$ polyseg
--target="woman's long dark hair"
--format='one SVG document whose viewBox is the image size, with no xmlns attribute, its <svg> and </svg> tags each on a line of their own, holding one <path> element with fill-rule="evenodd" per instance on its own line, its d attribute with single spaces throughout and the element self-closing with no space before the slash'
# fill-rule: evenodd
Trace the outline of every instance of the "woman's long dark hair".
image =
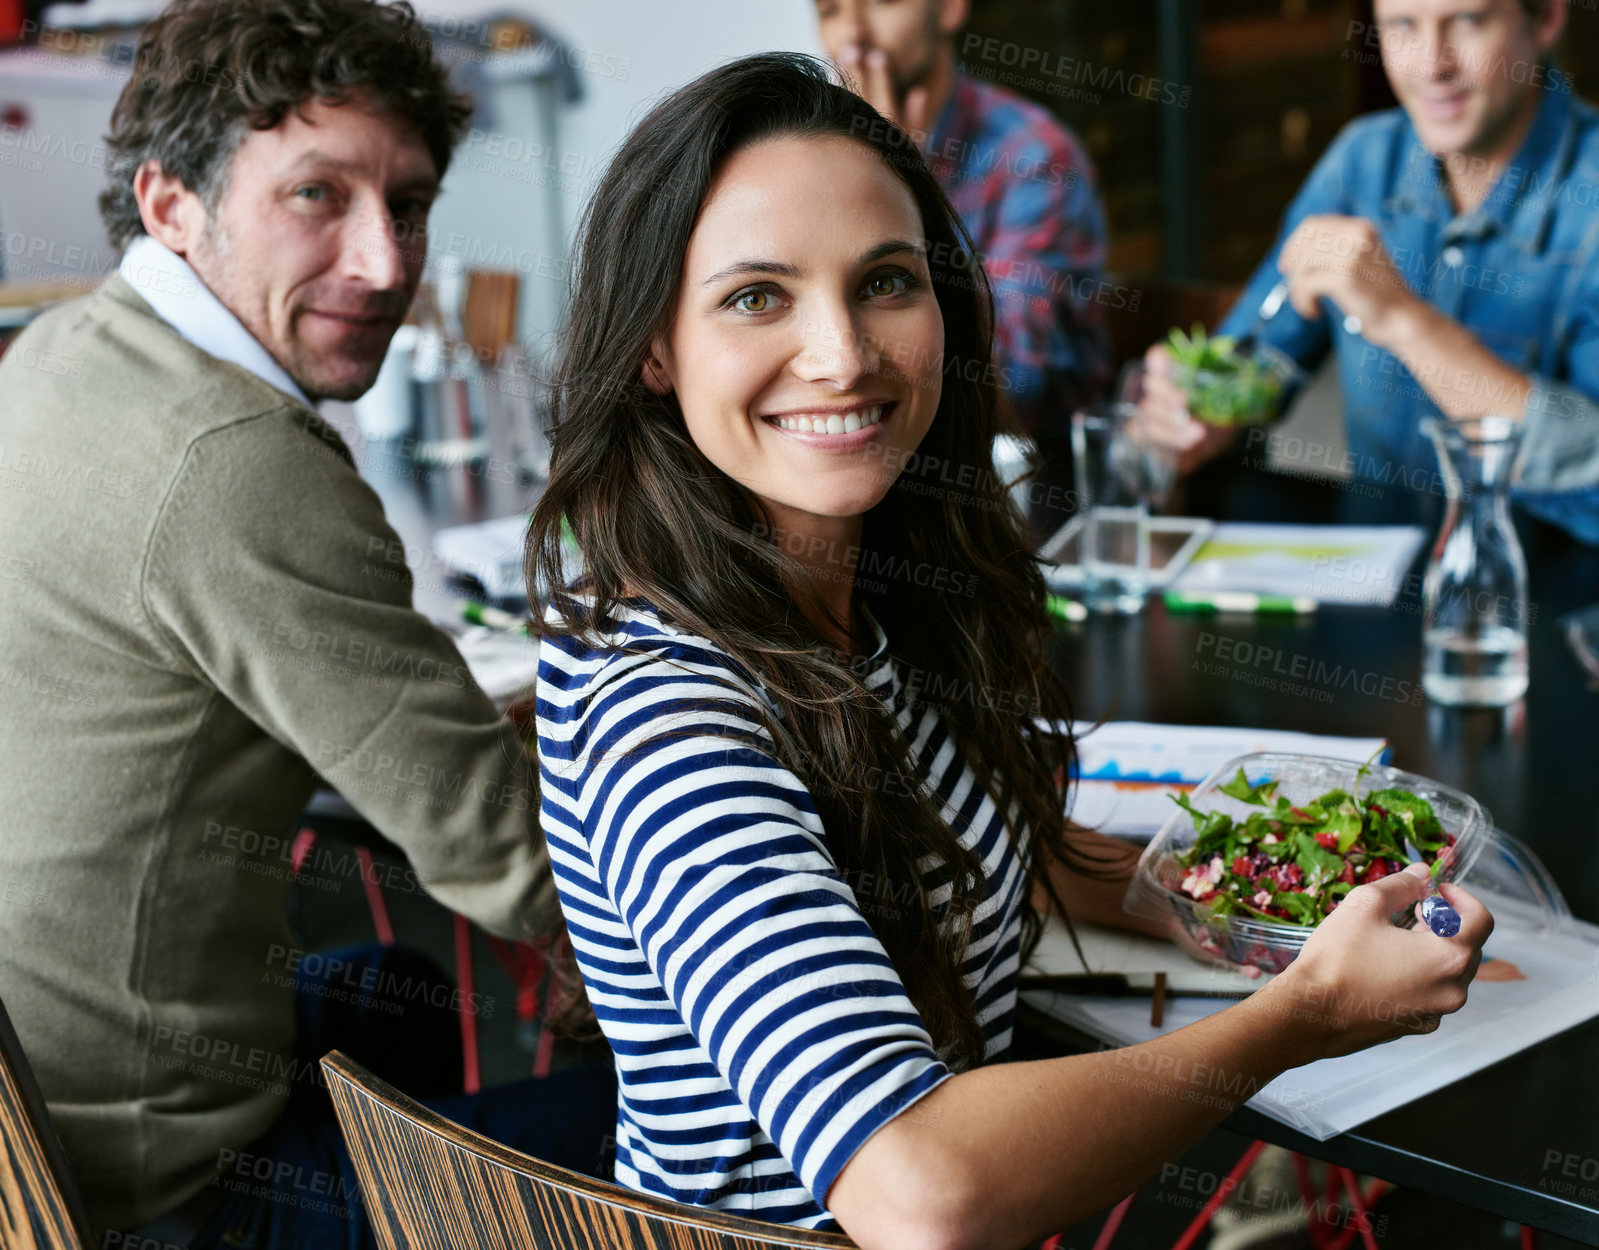
<svg viewBox="0 0 1599 1250">
<path fill-rule="evenodd" d="M 1044 660 L 1045 588 L 1019 513 L 992 469 L 992 441 L 1002 427 L 997 372 L 991 362 L 992 299 L 969 240 L 911 138 L 829 77 L 820 61 L 790 53 L 743 58 L 704 75 L 654 108 L 621 147 L 587 209 L 554 376 L 551 477 L 528 534 L 528 585 L 563 585 L 563 521 L 583 553 L 583 603 L 567 605 L 545 632 L 589 634 L 595 618 L 611 618 L 623 596 L 642 595 L 679 628 L 713 640 L 763 686 L 782 714 L 766 724 L 782 759 L 813 793 L 837 867 L 852 887 L 942 1055 L 958 1068 L 981 1062 L 986 1043 L 960 969 L 985 880 L 979 857 L 961 845 L 938 801 L 920 782 L 911 750 L 881 701 L 811 623 L 821 612 L 807 571 L 775 542 L 760 504 L 706 458 L 691 439 L 675 395 L 655 396 L 640 381 L 653 339 L 669 331 L 690 236 L 714 176 L 733 152 L 776 136 L 846 136 L 874 151 L 914 194 L 945 334 L 942 398 L 927 436 L 883 500 L 864 517 L 861 569 L 854 591 L 886 630 L 895 664 L 918 698 L 932 704 L 1000 812 L 1035 881 L 1050 894 L 1048 869 L 1059 860 L 1093 870 L 1064 838 L 1066 772 L 1072 755 L 1068 699 Z M 1024 959 L 1042 925 L 1030 898 L 1024 902 Z"/>
</svg>

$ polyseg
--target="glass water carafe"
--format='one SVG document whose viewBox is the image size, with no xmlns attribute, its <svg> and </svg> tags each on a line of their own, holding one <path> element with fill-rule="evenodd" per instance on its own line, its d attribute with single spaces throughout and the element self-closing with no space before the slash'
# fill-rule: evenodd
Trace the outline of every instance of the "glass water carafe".
<svg viewBox="0 0 1599 1250">
<path fill-rule="evenodd" d="M 1524 433 L 1519 423 L 1500 415 L 1465 420 L 1428 420 L 1422 427 L 1436 447 L 1447 492 L 1447 512 L 1430 554 L 1423 589 L 1423 687 L 1428 697 L 1441 704 L 1471 706 L 1505 706 L 1521 698 L 1528 687 L 1526 562 L 1508 511 L 1509 477 Z"/>
</svg>

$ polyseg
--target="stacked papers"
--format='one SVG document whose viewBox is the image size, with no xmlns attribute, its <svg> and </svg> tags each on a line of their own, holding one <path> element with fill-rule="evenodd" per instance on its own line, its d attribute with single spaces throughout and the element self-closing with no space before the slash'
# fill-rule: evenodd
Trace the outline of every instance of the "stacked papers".
<svg viewBox="0 0 1599 1250">
<path fill-rule="evenodd" d="M 1078 751 L 1078 782 L 1073 788 L 1070 815 L 1077 823 L 1112 835 L 1146 839 L 1158 831 L 1175 809 L 1169 796 L 1174 790 L 1189 790 L 1233 757 L 1263 751 L 1316 755 L 1363 762 L 1386 749 L 1386 739 L 1338 737 L 1276 730 L 1173 726 L 1139 722 L 1109 722 L 1096 727 L 1083 722 L 1074 726 Z"/>
<path fill-rule="evenodd" d="M 1427 534 L 1416 526 L 1355 526 L 1291 525 L 1221 522 L 1172 585 L 1176 591 L 1195 593 L 1237 591 L 1286 596 L 1310 596 L 1325 604 L 1389 607 L 1401 591 L 1420 589 L 1419 577 L 1410 571 Z"/>
<path fill-rule="evenodd" d="M 524 547 L 530 517 L 524 513 L 491 521 L 442 529 L 434 535 L 433 544 L 436 555 L 450 569 L 473 577 L 482 584 L 488 596 L 497 600 L 526 598 L 523 569 Z"/>
</svg>

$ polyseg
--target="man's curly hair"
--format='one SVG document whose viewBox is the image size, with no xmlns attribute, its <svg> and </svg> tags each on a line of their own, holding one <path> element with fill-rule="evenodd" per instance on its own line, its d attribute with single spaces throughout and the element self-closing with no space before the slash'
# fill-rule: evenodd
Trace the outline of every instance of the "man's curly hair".
<svg viewBox="0 0 1599 1250">
<path fill-rule="evenodd" d="M 144 232 L 133 190 L 135 173 L 146 160 L 154 160 L 213 208 L 224 186 L 227 166 L 247 127 L 266 131 L 313 99 L 339 104 L 357 95 L 412 126 L 429 149 L 441 178 L 472 113 L 471 99 L 450 89 L 445 69 L 434 60 L 431 38 L 408 3 L 383 4 L 372 0 L 176 0 L 142 32 L 132 78 L 118 99 L 107 138 L 109 185 L 99 199 L 100 210 L 113 245 L 121 247 Z"/>
</svg>

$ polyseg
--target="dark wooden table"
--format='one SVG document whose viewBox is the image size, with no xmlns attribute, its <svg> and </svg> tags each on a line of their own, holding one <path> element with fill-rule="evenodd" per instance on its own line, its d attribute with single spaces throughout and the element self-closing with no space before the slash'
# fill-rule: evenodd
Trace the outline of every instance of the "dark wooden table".
<svg viewBox="0 0 1599 1250">
<path fill-rule="evenodd" d="M 1599 775 L 1599 699 L 1560 633 L 1558 616 L 1599 600 L 1599 552 L 1519 519 L 1531 570 L 1530 691 L 1524 702 L 1503 711 L 1446 709 L 1420 696 L 1421 636 L 1418 575 L 1391 608 L 1328 608 L 1304 618 L 1171 616 L 1155 601 L 1141 617 L 1094 619 L 1059 631 L 1051 659 L 1067 682 L 1079 717 L 1270 728 L 1390 739 L 1396 766 L 1447 782 L 1479 798 L 1502 828 L 1528 844 L 1547 865 L 1578 919 L 1599 923 L 1599 805 L 1588 796 Z M 1599 1020 L 1593 1020 L 1348 1133 L 1320 1143 L 1246 1108 L 1231 1116 L 1224 1127 L 1528 1225 L 1599 1246 Z M 1352 492 L 1263 474 L 1237 474 L 1218 503 L 1230 519 L 1349 522 L 1397 520 L 1392 499 L 1375 509 Z M 1079 1050 L 1093 1041 L 1029 1009 L 1023 1024 L 1055 1045 Z M 1415 518 L 1431 525 L 1438 509 L 1429 504 Z M 1599 996 L 1598 961 L 1591 992 Z"/>
</svg>

